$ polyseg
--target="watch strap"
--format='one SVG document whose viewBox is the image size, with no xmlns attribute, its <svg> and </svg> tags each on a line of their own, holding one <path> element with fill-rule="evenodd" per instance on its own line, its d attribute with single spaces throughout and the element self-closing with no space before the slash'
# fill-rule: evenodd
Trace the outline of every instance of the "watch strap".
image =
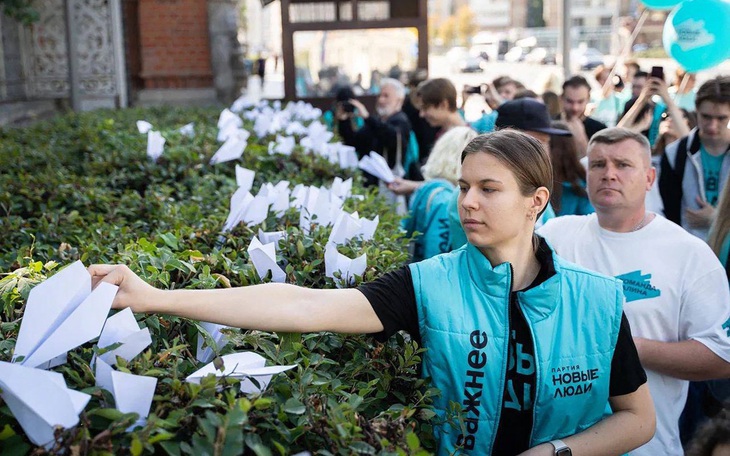
<svg viewBox="0 0 730 456">
<path fill-rule="evenodd" d="M 557 439 L 550 441 L 554 448 L 554 456 L 572 456 L 572 452 L 570 448 L 562 440 Z"/>
</svg>

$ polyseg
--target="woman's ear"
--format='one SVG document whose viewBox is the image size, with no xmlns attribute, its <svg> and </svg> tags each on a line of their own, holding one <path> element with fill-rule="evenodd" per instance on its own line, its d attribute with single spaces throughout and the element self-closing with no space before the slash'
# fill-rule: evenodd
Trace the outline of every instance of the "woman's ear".
<svg viewBox="0 0 730 456">
<path fill-rule="evenodd" d="M 537 189 L 534 194 L 532 198 L 532 204 L 531 209 L 536 213 L 540 213 L 546 207 L 549 202 L 550 194 L 549 190 L 543 186 Z"/>
</svg>

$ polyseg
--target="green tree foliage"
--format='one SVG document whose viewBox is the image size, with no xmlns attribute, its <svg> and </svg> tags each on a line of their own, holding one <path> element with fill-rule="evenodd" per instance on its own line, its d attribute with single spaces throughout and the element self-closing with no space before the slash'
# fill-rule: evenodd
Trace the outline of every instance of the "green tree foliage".
<svg viewBox="0 0 730 456">
<path fill-rule="evenodd" d="M 0 0 L 0 9 L 4 15 L 17 20 L 22 23 L 28 25 L 38 20 L 39 16 L 38 12 L 34 9 L 30 1 L 26 0 Z"/>
</svg>

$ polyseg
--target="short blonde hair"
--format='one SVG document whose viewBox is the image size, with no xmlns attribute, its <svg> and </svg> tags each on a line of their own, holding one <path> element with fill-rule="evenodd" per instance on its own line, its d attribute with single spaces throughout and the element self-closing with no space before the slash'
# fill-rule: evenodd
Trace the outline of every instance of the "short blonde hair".
<svg viewBox="0 0 730 456">
<path fill-rule="evenodd" d="M 445 133 L 436 141 L 426 163 L 421 170 L 423 175 L 426 180 L 441 178 L 455 184 L 460 176 L 460 157 L 462 152 L 468 143 L 478 135 L 474 130 L 468 127 L 461 126 L 452 128 Z"/>
</svg>

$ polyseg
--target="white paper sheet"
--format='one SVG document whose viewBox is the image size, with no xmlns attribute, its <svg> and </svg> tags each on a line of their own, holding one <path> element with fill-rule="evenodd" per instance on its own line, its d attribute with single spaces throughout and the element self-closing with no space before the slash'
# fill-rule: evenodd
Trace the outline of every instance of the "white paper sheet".
<svg viewBox="0 0 730 456">
<path fill-rule="evenodd" d="M 97 344 L 100 349 L 122 342 L 122 345 L 101 355 L 100 358 L 108 364 L 115 365 L 117 356 L 129 361 L 140 353 L 152 343 L 151 336 L 148 328 L 140 328 L 130 308 L 126 308 L 107 319 Z"/>
<path fill-rule="evenodd" d="M 358 164 L 359 168 L 369 173 L 387 183 L 391 183 L 396 179 L 393 173 L 384 157 L 374 152 L 370 152 L 370 154 L 363 157 Z"/>
<path fill-rule="evenodd" d="M 345 244 L 351 239 L 359 234 L 362 229 L 362 224 L 356 212 L 352 214 L 347 213 L 343 211 L 334 223 L 331 233 L 328 239 L 328 243 L 333 243 L 337 245 Z"/>
<path fill-rule="evenodd" d="M 152 130 L 148 131 L 147 155 L 155 162 L 164 152 L 164 147 L 166 140 L 160 132 Z"/>
<path fill-rule="evenodd" d="M 54 427 L 58 425 L 66 429 L 75 426 L 79 421 L 79 415 L 83 410 L 90 399 L 89 395 L 71 390 L 67 388 L 63 376 L 59 373 L 36 369 L 0 361 L 0 394 L 23 429 L 32 443 L 43 446 L 53 442 L 54 438 Z"/>
<path fill-rule="evenodd" d="M 356 274 L 362 276 L 367 266 L 367 256 L 365 254 L 353 259 L 347 257 L 338 252 L 336 244 L 328 243 L 325 249 L 325 264 L 326 276 L 334 279 L 338 288 L 342 288 L 348 285 L 354 284 Z M 339 272 L 341 276 L 340 280 L 335 277 L 335 272 Z"/>
<path fill-rule="evenodd" d="M 280 268 L 276 262 L 276 247 L 274 242 L 262 244 L 256 236 L 254 236 L 247 250 L 250 258 L 260 278 L 264 278 L 270 270 L 272 274 L 272 282 L 283 283 L 286 281 L 286 272 Z"/>
<path fill-rule="evenodd" d="M 283 366 L 265 366 L 265 358 L 252 352 L 241 352 L 222 356 L 224 367 L 223 371 L 218 371 L 212 362 L 208 364 L 186 378 L 186 381 L 193 383 L 200 383 L 201 379 L 208 375 L 212 374 L 218 377 L 229 377 L 243 380 L 241 381 L 241 391 L 244 393 L 258 393 L 264 390 L 268 385 L 272 376 L 274 375 L 296 367 L 296 365 Z M 248 379 L 254 378 L 259 385 L 258 387 Z"/>
<path fill-rule="evenodd" d="M 146 134 L 153 128 L 152 124 L 148 122 L 143 120 L 136 121 L 136 125 L 140 134 Z"/>
</svg>

